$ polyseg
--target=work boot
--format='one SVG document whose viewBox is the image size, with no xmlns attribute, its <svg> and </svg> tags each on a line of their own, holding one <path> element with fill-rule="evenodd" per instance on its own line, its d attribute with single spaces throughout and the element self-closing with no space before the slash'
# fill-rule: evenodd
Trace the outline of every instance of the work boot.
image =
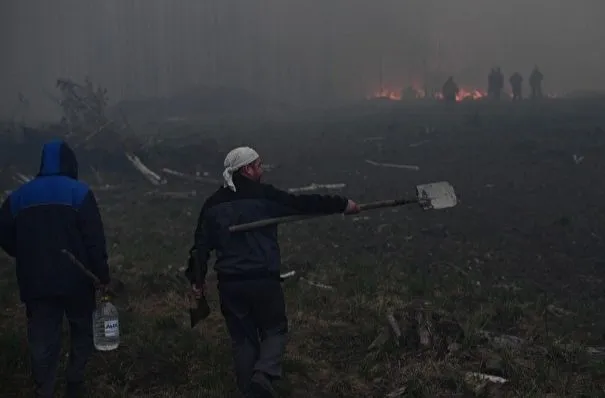
<svg viewBox="0 0 605 398">
<path fill-rule="evenodd" d="M 65 393 L 65 398 L 84 398 L 85 396 L 83 383 L 79 382 L 81 383 L 67 383 Z"/>
<path fill-rule="evenodd" d="M 278 398 L 277 392 L 273 388 L 271 380 L 266 375 L 261 372 L 255 372 L 251 379 L 250 389 L 254 396 L 258 398 Z"/>
</svg>

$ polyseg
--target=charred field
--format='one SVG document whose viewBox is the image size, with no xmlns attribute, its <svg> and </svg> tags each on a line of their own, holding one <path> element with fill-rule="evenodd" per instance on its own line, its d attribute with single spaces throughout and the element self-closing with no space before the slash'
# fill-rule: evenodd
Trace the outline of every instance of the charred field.
<svg viewBox="0 0 605 398">
<path fill-rule="evenodd" d="M 76 147 L 84 180 L 94 188 L 104 217 L 112 275 L 124 284 L 114 301 L 120 312 L 122 343 L 117 351 L 95 354 L 87 370 L 90 397 L 236 397 L 229 342 L 211 273 L 208 282 L 211 316 L 193 330 L 188 326 L 188 286 L 182 275 L 199 209 L 216 184 L 193 180 L 192 175 L 219 178 L 224 155 L 232 147 L 244 144 L 256 147 L 269 167 L 265 180 L 285 189 L 320 184 L 347 184 L 340 190 L 321 189 L 314 192 L 343 194 L 361 203 L 412 195 L 416 184 L 447 180 L 456 188 L 460 203 L 452 209 L 427 211 L 412 207 L 371 211 L 355 216 L 333 216 L 280 226 L 283 272 L 294 270 L 302 277 L 284 281 L 290 325 L 290 340 L 284 365 L 285 377 L 277 386 L 284 397 L 605 396 L 604 319 L 605 186 L 599 180 L 605 169 L 605 102 L 598 100 L 551 100 L 540 102 L 507 103 L 467 102 L 452 105 L 379 101 L 277 118 L 202 120 L 149 125 L 133 128 L 145 143 L 136 155 L 167 182 L 154 186 L 132 167 L 121 149 L 90 143 Z M 0 396 L 21 398 L 30 392 L 24 309 L 19 301 L 12 260 L 0 256 Z M 1 138 L 0 192 L 16 188 L 15 174 L 36 175 L 44 133 Z M 495 383 L 469 376 L 469 372 L 500 377 Z M 188 179 L 165 172 L 165 168 L 183 173 Z M 416 165 L 416 170 L 385 165 Z"/>
</svg>

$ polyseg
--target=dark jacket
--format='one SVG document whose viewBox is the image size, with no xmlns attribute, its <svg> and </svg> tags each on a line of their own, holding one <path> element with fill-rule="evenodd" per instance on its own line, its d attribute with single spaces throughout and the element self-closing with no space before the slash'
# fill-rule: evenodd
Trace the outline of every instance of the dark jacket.
<svg viewBox="0 0 605 398">
<path fill-rule="evenodd" d="M 87 185 L 78 181 L 78 165 L 75 155 L 65 142 L 57 140 L 44 144 L 39 174 L 31 181 L 18 188 L 5 200 L 0 209 L 0 246 L 8 254 L 16 259 L 16 272 L 22 301 L 58 296 L 80 296 L 94 299 L 94 286 L 91 280 L 60 250 L 65 249 L 69 251 L 105 283 L 109 283 L 109 273 L 103 225 L 94 195 Z"/>
<path fill-rule="evenodd" d="M 328 214 L 345 212 L 348 200 L 346 197 L 322 195 L 293 195 L 266 184 L 258 183 L 238 174 L 234 174 L 235 193 L 228 188 L 221 188 L 205 201 L 198 219 L 194 245 L 191 250 L 196 249 L 202 269 L 202 277 L 206 277 L 208 256 L 213 249 L 216 254 L 215 269 L 220 280 L 237 280 L 268 276 L 278 278 L 281 260 L 276 225 L 268 226 L 245 232 L 229 232 L 228 228 L 233 225 L 257 221 L 263 219 L 295 214 Z M 193 262 L 191 256 L 186 274 L 191 282 L 195 282 L 193 270 Z"/>
</svg>

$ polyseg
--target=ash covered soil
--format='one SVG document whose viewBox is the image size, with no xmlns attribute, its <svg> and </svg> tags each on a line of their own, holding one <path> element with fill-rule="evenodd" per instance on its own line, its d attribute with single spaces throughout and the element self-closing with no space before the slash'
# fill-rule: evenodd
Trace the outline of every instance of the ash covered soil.
<svg viewBox="0 0 605 398">
<path fill-rule="evenodd" d="M 205 173 L 219 179 L 224 154 L 238 144 L 256 147 L 270 167 L 264 180 L 284 189 L 319 184 L 346 183 L 345 189 L 316 191 L 343 194 L 361 203 L 413 195 L 417 184 L 448 180 L 455 188 L 460 202 L 454 209 L 426 211 L 414 206 L 371 211 L 355 216 L 333 216 L 280 226 L 283 272 L 295 270 L 305 278 L 285 281 L 291 332 L 284 379 L 278 386 L 284 396 L 301 397 L 468 396 L 596 396 L 603 394 L 604 368 L 600 357 L 587 354 L 585 348 L 603 345 L 605 328 L 603 299 L 605 219 L 604 211 L 605 130 L 604 101 L 550 101 L 522 104 L 471 102 L 453 105 L 378 102 L 277 120 L 204 125 L 192 123 L 157 127 L 152 145 L 138 156 L 155 173 L 167 168 L 188 174 Z M 122 346 L 114 352 L 96 354 L 88 370 L 92 396 L 139 397 L 181 396 L 235 397 L 228 338 L 220 315 L 215 287 L 210 275 L 210 298 L 213 314 L 193 331 L 188 328 L 187 285 L 181 275 L 200 207 L 217 185 L 189 181 L 164 173 L 167 184 L 155 187 L 133 168 L 118 149 L 87 149 L 77 149 L 85 180 L 95 187 L 108 184 L 112 189 L 96 190 L 105 220 L 113 275 L 125 284 L 117 302 L 121 318 Z M 28 367 L 23 310 L 18 301 L 11 260 L 2 257 L 0 297 L 0 395 L 21 396 L 28 391 Z M 40 144 L 3 144 L 2 191 L 15 188 L 14 173 L 36 174 Z M 483 339 L 483 331 L 525 339 L 523 346 L 505 347 Z M 503 377 L 505 384 L 469 381 L 467 371 Z M 419 312 L 432 314 L 428 343 L 416 338 L 427 322 L 418 319 Z M 404 334 L 397 339 L 385 318 L 394 312 Z M 160 192 L 192 192 L 196 195 L 182 198 L 160 197 Z M 375 164 L 418 165 L 419 171 Z M 305 280 L 329 285 L 331 289 L 313 286 Z M 441 327 L 445 318 L 455 331 Z"/>
</svg>

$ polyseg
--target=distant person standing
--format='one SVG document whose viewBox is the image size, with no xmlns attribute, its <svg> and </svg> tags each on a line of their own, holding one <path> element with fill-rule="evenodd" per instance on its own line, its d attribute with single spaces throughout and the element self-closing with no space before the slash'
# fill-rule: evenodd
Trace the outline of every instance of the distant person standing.
<svg viewBox="0 0 605 398">
<path fill-rule="evenodd" d="M 488 98 L 493 98 L 494 94 L 495 84 L 495 70 L 493 67 L 488 75 L 488 88 L 487 90 Z"/>
<path fill-rule="evenodd" d="M 103 225 L 95 197 L 87 185 L 78 180 L 78 163 L 72 150 L 65 142 L 58 140 L 45 144 L 42 151 L 40 170 L 36 178 L 18 188 L 5 200 L 0 209 L 0 247 L 10 256 L 16 258 L 16 271 L 21 300 L 26 307 L 28 339 L 36 398 L 53 398 L 56 375 L 60 357 L 63 319 L 65 314 L 69 323 L 71 346 L 66 374 L 67 386 L 66 397 L 71 398 L 91 396 L 83 392 L 83 382 L 85 366 L 94 349 L 93 342 L 92 316 L 95 306 L 95 288 L 88 276 L 74 264 L 62 250 L 68 250 L 106 285 L 110 281 Z"/>
<path fill-rule="evenodd" d="M 500 67 L 499 66 L 496 70 L 495 82 L 496 86 L 495 95 L 495 99 L 500 100 L 502 91 L 504 87 L 504 75 L 502 72 Z"/>
<path fill-rule="evenodd" d="M 522 88 L 523 78 L 520 73 L 516 72 L 510 77 L 509 81 L 512 89 L 513 97 L 513 101 L 517 101 L 522 99 Z"/>
<path fill-rule="evenodd" d="M 542 82 L 544 77 L 541 71 L 540 71 L 536 65 L 530 75 L 529 81 L 532 92 L 531 96 L 533 100 L 534 99 L 541 98 L 543 94 L 542 91 Z"/>
<path fill-rule="evenodd" d="M 443 86 L 442 89 L 442 93 L 443 97 L 446 102 L 456 102 L 456 99 L 459 92 L 459 88 L 457 84 L 453 81 L 453 76 L 450 76 L 446 81 Z"/>
<path fill-rule="evenodd" d="M 488 96 L 493 99 L 498 100 L 501 98 L 501 94 L 504 84 L 504 77 L 501 71 L 500 67 L 491 70 L 490 74 L 488 77 Z"/>
</svg>

